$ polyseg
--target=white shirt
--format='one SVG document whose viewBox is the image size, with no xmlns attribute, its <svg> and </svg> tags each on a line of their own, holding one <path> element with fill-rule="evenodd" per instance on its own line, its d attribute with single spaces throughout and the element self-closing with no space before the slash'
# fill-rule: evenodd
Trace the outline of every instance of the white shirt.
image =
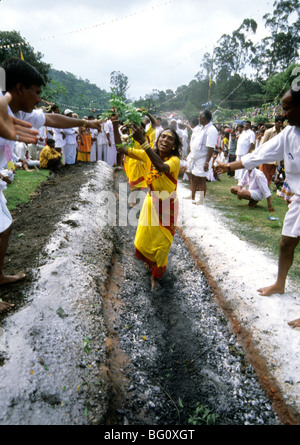
<svg viewBox="0 0 300 445">
<path fill-rule="evenodd" d="M 255 142 L 255 133 L 250 129 L 247 130 L 242 132 L 239 137 L 238 139 L 237 146 L 236 155 L 238 156 L 242 156 L 248 153 L 250 148 L 250 144 L 254 144 Z"/>
<path fill-rule="evenodd" d="M 259 165 L 265 163 L 284 160 L 286 180 L 290 188 L 293 193 L 300 196 L 300 127 L 292 126 L 287 126 L 281 133 L 265 143 L 261 145 L 251 153 L 248 154 L 242 157 L 241 160 L 245 168 L 250 170 Z"/>
<path fill-rule="evenodd" d="M 53 138 L 55 141 L 55 146 L 58 148 L 63 148 L 66 143 L 65 139 L 63 139 L 63 135 L 64 131 L 63 129 L 53 128 L 54 135 Z"/>
<path fill-rule="evenodd" d="M 28 150 L 27 145 L 26 143 L 22 142 L 17 142 L 15 143 L 14 152 L 18 159 L 26 160 L 26 151 Z"/>
<path fill-rule="evenodd" d="M 102 123 L 101 128 L 102 131 L 95 130 L 95 134 L 97 137 L 97 144 L 100 145 L 106 144 L 108 143 L 106 134 L 104 130 L 104 126 Z"/>
<path fill-rule="evenodd" d="M 47 134 L 47 130 L 45 126 L 43 124 L 43 126 L 39 128 L 38 133 L 39 131 L 39 137 L 38 144 L 40 144 L 44 145 L 48 136 Z"/>
<path fill-rule="evenodd" d="M 272 195 L 271 194 L 266 177 L 263 172 L 259 170 L 255 167 L 252 171 L 246 170 L 239 182 L 238 185 L 248 190 L 258 192 L 263 196 L 263 199 L 268 197 Z"/>
<path fill-rule="evenodd" d="M 105 122 L 104 126 L 104 130 L 106 134 L 109 134 L 111 146 L 115 145 L 115 141 L 113 125 L 111 120 L 109 120 Z"/>
<path fill-rule="evenodd" d="M 43 126 L 45 125 L 46 116 L 43 110 L 34 110 L 30 113 L 26 113 L 22 111 L 19 111 L 13 115 L 19 119 L 23 120 L 32 124 L 32 127 L 37 129 L 38 130 Z"/>
<path fill-rule="evenodd" d="M 191 139 L 190 147 L 193 159 L 197 159 L 199 151 L 203 150 L 207 152 L 207 148 L 215 148 L 217 143 L 218 135 L 218 131 L 214 125 L 210 123 L 205 126 L 198 126 L 194 128 L 193 133 Z M 202 157 L 202 153 L 201 155 L 200 157 Z"/>
<path fill-rule="evenodd" d="M 70 145 L 75 145 L 76 143 L 76 128 L 67 128 L 69 129 L 64 129 L 64 132 L 66 136 L 66 139 L 64 140 L 65 144 Z"/>
<path fill-rule="evenodd" d="M 33 128 L 39 129 L 41 127 L 45 124 L 45 120 L 46 118 L 43 110 L 33 110 L 32 113 L 27 113 L 20 111 L 14 114 L 8 105 L 8 112 L 9 114 L 27 122 L 31 123 Z M 5 153 L 5 147 L 7 144 L 10 148 L 13 154 L 14 150 L 15 141 L 8 140 L 0 137 L 0 168 L 6 168 L 7 164 L 7 161 Z"/>
</svg>

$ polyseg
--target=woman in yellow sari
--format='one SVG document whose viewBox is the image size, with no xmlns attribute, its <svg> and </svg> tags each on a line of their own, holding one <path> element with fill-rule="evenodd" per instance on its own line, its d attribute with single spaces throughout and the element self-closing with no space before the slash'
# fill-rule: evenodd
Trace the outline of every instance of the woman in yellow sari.
<svg viewBox="0 0 300 445">
<path fill-rule="evenodd" d="M 126 148 L 121 149 L 128 157 L 140 160 L 146 164 L 150 159 L 151 165 L 151 170 L 149 174 L 146 178 L 146 182 L 150 190 L 145 199 L 141 212 L 135 238 L 135 255 L 149 266 L 151 270 L 151 289 L 154 290 L 159 287 L 158 279 L 162 278 L 167 266 L 169 252 L 173 241 L 178 212 L 177 185 L 177 181 L 180 168 L 180 162 L 179 155 L 181 146 L 181 142 L 177 133 L 170 129 L 163 130 L 157 141 L 155 149 L 153 151 L 146 139 L 142 128 L 134 125 L 133 137 L 140 145 L 142 149 Z"/>
</svg>

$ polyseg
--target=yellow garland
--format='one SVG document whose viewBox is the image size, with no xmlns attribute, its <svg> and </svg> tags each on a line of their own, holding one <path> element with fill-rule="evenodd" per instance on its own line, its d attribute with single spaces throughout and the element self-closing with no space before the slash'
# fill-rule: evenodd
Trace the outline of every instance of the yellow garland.
<svg viewBox="0 0 300 445">
<path fill-rule="evenodd" d="M 159 177 L 163 175 L 163 172 L 158 172 L 158 170 L 154 167 L 153 163 L 151 166 L 151 170 L 149 174 L 147 176 L 145 180 L 148 185 L 150 186 L 154 180 L 159 178 Z M 164 162 L 168 161 L 170 158 L 171 157 L 166 157 L 164 160 Z"/>
</svg>

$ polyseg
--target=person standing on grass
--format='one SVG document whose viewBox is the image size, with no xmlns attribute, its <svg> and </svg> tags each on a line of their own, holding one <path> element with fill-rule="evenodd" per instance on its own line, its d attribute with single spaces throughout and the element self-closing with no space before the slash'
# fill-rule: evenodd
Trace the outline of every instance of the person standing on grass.
<svg viewBox="0 0 300 445">
<path fill-rule="evenodd" d="M 237 139 L 236 134 L 233 130 L 230 135 L 228 152 L 229 158 L 229 162 L 232 162 L 236 160 L 236 159 Z M 233 177 L 234 176 L 234 172 L 229 172 L 228 175 L 229 177 Z"/>
<path fill-rule="evenodd" d="M 216 171 L 220 174 L 226 172 L 245 168 L 250 170 L 262 164 L 274 161 L 279 161 L 284 160 L 286 177 L 290 187 L 294 195 L 285 218 L 281 237 L 277 279 L 273 285 L 259 289 L 258 292 L 263 296 L 269 296 L 276 293 L 284 294 L 286 281 L 289 270 L 293 263 L 294 257 L 294 252 L 299 242 L 300 232 L 300 91 L 290 88 L 284 95 L 282 99 L 283 116 L 288 120 L 288 126 L 275 137 L 258 147 L 255 151 L 244 156 L 240 160 L 227 164 L 220 164 L 216 167 Z M 300 327 L 300 318 L 288 323 L 293 327 Z"/>
<path fill-rule="evenodd" d="M 218 136 L 218 132 L 212 121 L 212 115 L 209 110 L 205 110 L 200 113 L 199 120 L 200 126 L 195 129 L 193 133 L 190 145 L 190 153 L 187 159 L 187 171 L 191 176 L 191 199 L 194 204 L 199 204 L 195 201 L 196 191 L 200 189 L 200 196 L 205 197 L 206 191 L 206 183 L 209 176 L 209 172 L 212 166 L 212 156 L 217 143 Z M 199 202 L 202 202 L 201 197 Z"/>
</svg>

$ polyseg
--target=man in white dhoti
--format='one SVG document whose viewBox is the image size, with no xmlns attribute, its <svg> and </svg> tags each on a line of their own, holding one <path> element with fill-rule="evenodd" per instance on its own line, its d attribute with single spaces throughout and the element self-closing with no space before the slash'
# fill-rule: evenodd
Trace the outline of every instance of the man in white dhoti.
<svg viewBox="0 0 300 445">
<path fill-rule="evenodd" d="M 97 138 L 97 161 L 102 161 L 107 162 L 108 141 L 104 129 L 104 123 L 102 123 L 101 126 L 101 130 L 95 130 L 95 134 Z"/>
<path fill-rule="evenodd" d="M 212 116 L 210 110 L 205 110 L 200 113 L 199 120 L 200 126 L 195 128 L 193 132 L 190 144 L 190 153 L 187 159 L 187 172 L 190 173 L 192 178 L 191 183 L 191 198 L 195 204 L 199 204 L 195 200 L 197 188 L 200 191 L 200 199 L 199 203 L 201 203 L 206 193 L 206 182 L 209 177 L 209 171 L 212 167 L 212 155 L 217 143 L 218 136 L 218 132 L 212 121 Z"/>
<path fill-rule="evenodd" d="M 76 128 L 67 128 L 69 129 L 64 129 L 65 139 L 65 144 L 63 147 L 63 160 L 65 165 L 71 165 L 75 164 L 76 160 L 77 150 L 77 137 Z M 70 109 L 66 109 L 64 113 L 65 116 L 72 117 L 73 113 Z"/>
<path fill-rule="evenodd" d="M 105 122 L 104 126 L 104 130 L 107 137 L 108 143 L 107 159 L 107 163 L 111 166 L 113 166 L 117 164 L 117 153 L 114 134 L 113 125 L 111 119 L 109 119 Z"/>
<path fill-rule="evenodd" d="M 300 232 L 300 92 L 290 89 L 284 95 L 282 101 L 283 115 L 287 119 L 289 124 L 283 131 L 273 138 L 260 146 L 253 152 L 242 157 L 241 161 L 237 161 L 227 164 L 221 164 L 216 168 L 217 172 L 222 173 L 243 168 L 252 169 L 263 163 L 284 160 L 286 179 L 294 195 L 285 218 L 281 237 L 277 281 L 272 285 L 258 290 L 262 296 L 268 296 L 276 293 L 283 294 L 285 291 L 286 278 L 289 270 L 293 263 L 294 252 L 299 242 Z M 300 318 L 288 324 L 294 327 L 300 327 Z"/>
</svg>

